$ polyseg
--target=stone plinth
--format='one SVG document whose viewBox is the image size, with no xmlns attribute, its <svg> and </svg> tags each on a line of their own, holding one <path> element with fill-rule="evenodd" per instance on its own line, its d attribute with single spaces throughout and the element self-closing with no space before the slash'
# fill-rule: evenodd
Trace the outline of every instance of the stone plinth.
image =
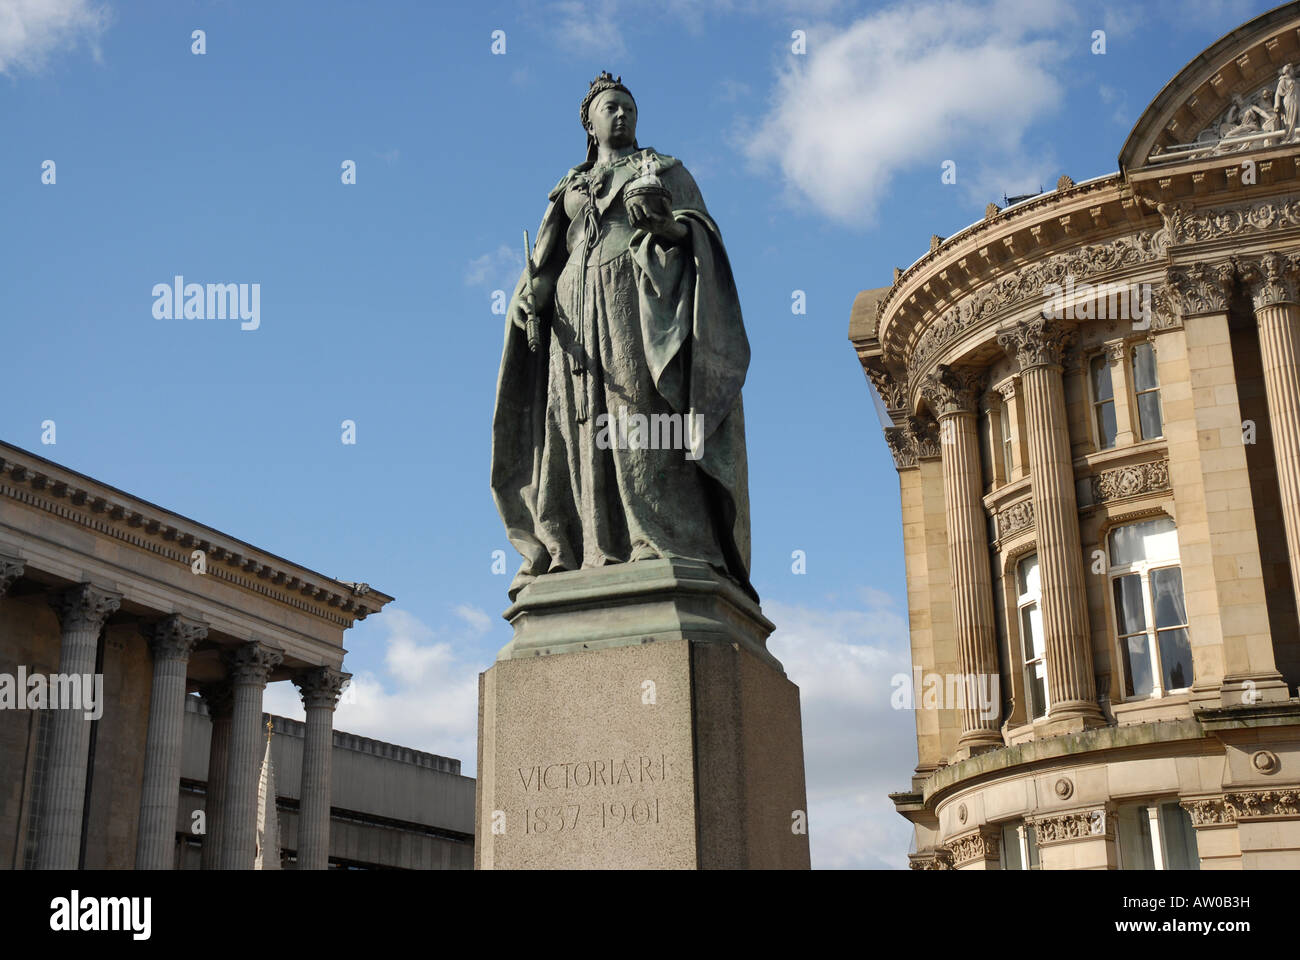
<svg viewBox="0 0 1300 960">
<path fill-rule="evenodd" d="M 539 577 L 505 614 L 515 627 L 515 638 L 481 676 L 475 856 L 478 868 L 808 868 L 809 854 L 798 690 L 764 646 L 772 627 L 748 596 L 703 564 L 659 560 Z"/>
</svg>

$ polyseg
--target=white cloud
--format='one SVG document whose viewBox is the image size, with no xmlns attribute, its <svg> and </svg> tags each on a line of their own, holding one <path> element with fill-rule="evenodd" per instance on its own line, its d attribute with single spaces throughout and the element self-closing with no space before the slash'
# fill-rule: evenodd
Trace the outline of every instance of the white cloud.
<svg viewBox="0 0 1300 960">
<path fill-rule="evenodd" d="M 891 708 L 892 676 L 910 671 L 907 619 L 883 592 L 863 589 L 858 607 L 829 610 L 817 610 L 768 601 L 764 611 L 778 626 L 768 645 L 800 688 L 811 851 L 814 868 L 905 868 L 912 827 L 895 811 L 886 794 L 908 788 L 917 757 L 913 714 Z"/>
<path fill-rule="evenodd" d="M 20 70 L 31 72 L 39 70 L 50 55 L 62 49 L 74 47 L 83 41 L 89 44 L 95 59 L 99 57 L 97 41 L 109 22 L 109 11 L 106 7 L 91 0 L 3 0 L 0 4 L 0 73 L 12 74 Z"/>
<path fill-rule="evenodd" d="M 464 637 L 442 638 L 413 615 L 399 609 L 386 608 L 380 621 L 388 631 L 383 672 L 363 671 L 355 674 L 337 709 L 334 723 L 335 729 L 459 759 L 465 775 L 472 775 L 477 753 L 477 719 L 478 675 L 484 664 L 462 658 L 457 650 L 475 649 Z M 264 699 L 265 711 L 301 720 L 304 716 L 298 692 L 289 682 L 269 684 Z M 487 615 L 466 606 L 455 611 L 464 618 L 469 614 Z"/>
<path fill-rule="evenodd" d="M 521 236 L 520 246 L 516 249 L 502 243 L 495 251 L 484 254 L 472 260 L 467 265 L 463 280 L 467 286 L 487 286 L 493 289 L 512 290 L 524 265 Z"/>
<path fill-rule="evenodd" d="M 938 184 L 943 160 L 957 161 L 959 185 L 966 180 L 972 193 L 986 195 L 989 183 L 1036 179 L 1046 173 L 1046 161 L 1027 156 L 1022 137 L 1034 122 L 1060 105 L 1063 87 L 1056 75 L 1062 56 L 1059 33 L 1075 16 L 1064 0 L 934 1 L 882 9 L 845 27 L 809 27 L 807 56 L 784 56 L 770 112 L 745 138 L 745 150 L 754 162 L 776 166 L 793 195 L 834 219 L 857 224 L 870 220 L 895 176 L 920 165 L 931 165 Z"/>
</svg>

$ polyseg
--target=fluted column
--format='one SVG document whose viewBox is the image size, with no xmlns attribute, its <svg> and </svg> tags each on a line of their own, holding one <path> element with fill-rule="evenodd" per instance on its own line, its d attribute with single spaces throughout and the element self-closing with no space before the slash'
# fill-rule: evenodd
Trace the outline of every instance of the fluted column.
<svg viewBox="0 0 1300 960">
<path fill-rule="evenodd" d="M 946 508 L 946 527 L 953 599 L 954 632 L 957 645 L 959 670 L 967 680 L 963 687 L 966 694 L 962 709 L 962 733 L 957 746 L 975 752 L 1003 745 L 1000 729 L 1000 696 L 990 716 L 984 716 L 978 701 L 978 690 L 987 689 L 983 678 L 999 676 L 986 520 L 982 502 L 981 475 L 976 409 L 980 387 L 980 375 L 942 365 L 922 384 L 922 391 L 938 419 Z"/>
<path fill-rule="evenodd" d="M 54 709 L 49 718 L 49 746 L 42 803 L 37 861 L 37 869 L 76 869 L 79 865 L 91 722 L 80 709 Z M 120 594 L 82 583 L 52 597 L 51 602 L 60 620 L 62 631 L 59 673 L 86 676 L 94 675 L 99 634 L 106 620 L 120 605 Z"/>
<path fill-rule="evenodd" d="M 1020 363 L 1027 446 L 1035 518 L 1041 587 L 1041 613 L 1045 639 L 1051 720 L 1087 725 L 1103 721 L 1096 695 L 1076 496 L 1060 361 L 1073 333 L 1072 328 L 1055 320 L 1034 317 L 998 334 L 999 344 Z"/>
<path fill-rule="evenodd" d="M 175 855 L 175 836 L 184 723 L 186 680 L 189 657 L 195 645 L 207 636 L 207 625 L 173 614 L 148 630 L 153 661 L 153 681 L 146 741 L 136 859 L 136 869 L 173 869 Z"/>
<path fill-rule="evenodd" d="M 4 555 L 0 555 L 0 599 L 3 599 L 12 584 L 23 575 L 25 568 L 24 560 Z"/>
<path fill-rule="evenodd" d="M 222 834 L 224 794 L 229 753 L 228 749 L 233 701 L 233 689 L 228 680 L 200 685 L 200 693 L 207 708 L 211 723 L 211 730 L 205 805 L 205 834 L 202 842 L 200 868 L 204 870 L 219 869 Z"/>
<path fill-rule="evenodd" d="M 282 662 L 281 652 L 260 642 L 249 642 L 225 656 L 233 691 L 233 698 L 226 781 L 223 793 L 222 832 L 219 870 L 252 869 L 256 854 L 256 823 L 259 764 L 263 754 L 262 703 L 263 691 L 272 670 Z"/>
<path fill-rule="evenodd" d="M 300 691 L 304 706 L 306 722 L 303 751 L 298 825 L 297 864 L 299 870 L 322 870 L 327 868 L 330 842 L 331 764 L 333 737 L 333 717 L 338 698 L 351 675 L 326 667 L 320 667 L 301 673 L 292 679 Z"/>
<path fill-rule="evenodd" d="M 1257 260 L 1240 262 L 1241 271 L 1252 295 L 1258 327 L 1261 356 L 1280 495 L 1295 595 L 1300 601 L 1300 365 L 1300 296 L 1297 289 L 1295 260 L 1270 252 Z"/>
</svg>

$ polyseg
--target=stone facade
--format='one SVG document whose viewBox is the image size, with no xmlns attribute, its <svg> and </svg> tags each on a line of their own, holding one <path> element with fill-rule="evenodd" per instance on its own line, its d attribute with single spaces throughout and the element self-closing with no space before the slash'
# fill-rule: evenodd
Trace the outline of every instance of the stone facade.
<svg viewBox="0 0 1300 960">
<path fill-rule="evenodd" d="M 1120 172 L 1078 184 L 1063 176 L 1056 190 L 1016 203 L 937 243 L 889 286 L 858 295 L 849 337 L 891 420 L 884 433 L 899 473 L 913 663 L 928 675 L 996 677 L 999 694 L 991 717 L 967 700 L 916 711 L 918 761 L 909 788 L 891 796 L 917 833 L 910 866 L 920 869 L 1300 868 L 1300 620 L 1300 223 L 1299 134 L 1277 129 L 1257 136 L 1226 120 L 1235 96 L 1252 98 L 1300 56 L 1300 3 L 1262 15 L 1209 48 L 1174 79 L 1141 118 L 1120 155 Z"/>
<path fill-rule="evenodd" d="M 302 690 L 306 715 L 298 767 L 277 769 L 297 790 L 291 856 L 299 867 L 323 869 L 331 859 L 347 861 L 331 837 L 333 710 L 345 680 L 343 634 L 354 622 L 382 609 L 392 598 L 365 585 L 331 579 L 10 445 L 0 444 L 0 676 L 27 695 L 25 678 L 77 675 L 102 682 L 99 717 L 80 709 L 0 709 L 0 843 L 0 865 L 12 868 L 172 868 L 188 820 L 182 793 L 187 693 L 201 692 L 214 710 L 204 781 L 208 825 L 201 859 L 208 869 L 248 869 L 254 865 L 257 780 L 265 742 L 262 698 L 266 683 L 293 680 Z M 473 825 L 468 805 L 457 835 L 462 846 Z"/>
</svg>

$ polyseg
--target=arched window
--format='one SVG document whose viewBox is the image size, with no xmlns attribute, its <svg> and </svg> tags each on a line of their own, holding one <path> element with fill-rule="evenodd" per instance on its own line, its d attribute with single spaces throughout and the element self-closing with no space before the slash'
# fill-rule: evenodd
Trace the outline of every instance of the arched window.
<svg viewBox="0 0 1300 960">
<path fill-rule="evenodd" d="M 1111 593 L 1116 636 L 1123 662 L 1126 699 L 1158 697 L 1190 688 L 1194 680 L 1193 667 L 1175 524 L 1170 518 L 1162 517 L 1114 528 L 1109 535 Z"/>
</svg>

